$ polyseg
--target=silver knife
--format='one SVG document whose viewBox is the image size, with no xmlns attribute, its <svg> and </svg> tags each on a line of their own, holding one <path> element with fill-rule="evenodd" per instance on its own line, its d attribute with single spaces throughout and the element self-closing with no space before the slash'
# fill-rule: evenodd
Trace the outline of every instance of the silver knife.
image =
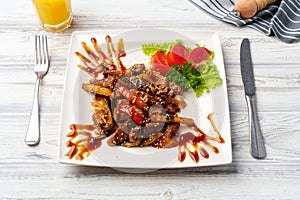
<svg viewBox="0 0 300 200">
<path fill-rule="evenodd" d="M 244 86 L 245 94 L 246 99 L 247 103 L 249 119 L 250 137 L 250 152 L 252 157 L 259 159 L 263 158 L 267 155 L 266 154 L 263 138 L 260 127 L 259 125 L 257 116 L 255 92 L 256 92 L 254 80 L 253 66 L 251 57 L 250 48 L 250 44 L 249 39 L 245 38 L 242 42 L 240 52 L 240 61 L 242 78 Z"/>
</svg>

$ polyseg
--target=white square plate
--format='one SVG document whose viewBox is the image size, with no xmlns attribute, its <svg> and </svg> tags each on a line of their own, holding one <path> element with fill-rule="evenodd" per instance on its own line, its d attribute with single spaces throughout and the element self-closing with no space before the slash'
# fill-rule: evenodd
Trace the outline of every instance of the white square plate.
<svg viewBox="0 0 300 200">
<path fill-rule="evenodd" d="M 134 30 L 115 31 L 117 30 L 75 32 L 72 34 L 69 51 L 64 91 L 61 117 L 60 132 L 59 161 L 63 163 L 69 163 L 82 165 L 103 166 L 122 168 L 177 168 L 207 166 L 226 164 L 231 163 L 232 157 L 230 125 L 228 100 L 226 80 L 222 52 L 218 33 L 214 32 L 180 31 L 182 32 L 163 29 L 138 29 Z M 126 66 L 129 67 L 136 63 L 149 63 L 149 57 L 143 54 L 141 50 L 142 44 L 152 42 L 158 43 L 163 42 L 172 42 L 177 39 L 181 39 L 186 47 L 195 47 L 196 43 L 203 45 L 215 52 L 214 62 L 217 66 L 223 81 L 222 85 L 198 98 L 191 94 L 186 94 L 183 96 L 188 106 L 181 111 L 180 116 L 193 118 L 197 125 L 209 135 L 216 136 L 207 117 L 209 113 L 214 112 L 214 120 L 216 125 L 220 131 L 222 136 L 225 140 L 225 144 L 213 143 L 219 150 L 218 154 L 208 150 L 210 155 L 209 159 L 200 158 L 200 162 L 196 163 L 187 155 L 186 159 L 182 162 L 178 162 L 178 147 L 158 149 L 150 147 L 127 148 L 120 146 L 108 146 L 105 138 L 100 148 L 93 151 L 89 157 L 83 160 L 70 159 L 64 155 L 70 150 L 66 146 L 67 139 L 66 135 L 69 131 L 69 125 L 74 123 L 81 124 L 92 124 L 92 115 L 93 109 L 90 103 L 93 99 L 93 95 L 89 94 L 81 89 L 81 85 L 91 79 L 88 75 L 77 67 L 80 61 L 74 54 L 75 51 L 83 52 L 81 44 L 83 41 L 90 45 L 90 38 L 95 37 L 98 41 L 101 47 L 105 50 L 105 35 L 110 35 L 115 45 L 121 37 L 124 39 L 125 49 L 127 53 L 126 57 L 121 59 Z M 191 130 L 185 128 L 180 128 L 180 134 Z"/>
</svg>

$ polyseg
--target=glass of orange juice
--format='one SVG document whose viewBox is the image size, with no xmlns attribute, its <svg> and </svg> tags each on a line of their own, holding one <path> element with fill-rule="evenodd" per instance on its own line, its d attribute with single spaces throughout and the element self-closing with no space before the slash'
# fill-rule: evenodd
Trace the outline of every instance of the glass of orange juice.
<svg viewBox="0 0 300 200">
<path fill-rule="evenodd" d="M 32 0 L 36 8 L 41 23 L 43 27 L 46 31 L 54 32 L 58 32 L 62 31 L 66 29 L 70 26 L 72 21 L 71 0 Z"/>
</svg>

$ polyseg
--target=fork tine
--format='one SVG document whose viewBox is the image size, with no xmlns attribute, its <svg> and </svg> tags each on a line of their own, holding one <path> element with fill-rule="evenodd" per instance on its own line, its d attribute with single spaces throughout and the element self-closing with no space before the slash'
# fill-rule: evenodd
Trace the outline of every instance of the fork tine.
<svg viewBox="0 0 300 200">
<path fill-rule="evenodd" d="M 35 65 L 38 65 L 40 62 L 40 56 L 41 58 L 40 53 L 40 39 L 39 35 L 36 35 L 35 38 Z"/>
<path fill-rule="evenodd" d="M 47 65 L 49 64 L 48 51 L 47 36 L 45 35 L 36 35 L 35 38 L 35 65 Z"/>
<path fill-rule="evenodd" d="M 48 50 L 47 37 L 48 36 L 44 35 L 44 44 L 43 42 L 44 46 L 44 50 L 45 60 L 45 64 L 48 65 L 49 63 Z"/>
<path fill-rule="evenodd" d="M 45 44 L 44 46 L 45 37 L 43 34 L 40 38 L 41 42 L 40 40 L 40 46 L 41 50 L 40 48 L 41 58 L 41 64 L 45 64 L 45 56 L 46 58 L 45 53 Z"/>
</svg>

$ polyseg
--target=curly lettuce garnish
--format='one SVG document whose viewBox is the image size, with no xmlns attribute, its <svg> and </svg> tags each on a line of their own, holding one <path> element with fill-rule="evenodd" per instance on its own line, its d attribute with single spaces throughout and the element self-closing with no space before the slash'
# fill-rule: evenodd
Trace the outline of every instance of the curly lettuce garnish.
<svg viewBox="0 0 300 200">
<path fill-rule="evenodd" d="M 142 49 L 143 53 L 151 57 L 158 51 L 164 51 L 162 52 L 166 53 L 171 50 L 172 47 L 177 44 L 182 44 L 183 42 L 183 41 L 179 39 L 174 42 L 170 42 L 156 43 L 150 43 L 144 44 L 142 45 Z"/>
</svg>

